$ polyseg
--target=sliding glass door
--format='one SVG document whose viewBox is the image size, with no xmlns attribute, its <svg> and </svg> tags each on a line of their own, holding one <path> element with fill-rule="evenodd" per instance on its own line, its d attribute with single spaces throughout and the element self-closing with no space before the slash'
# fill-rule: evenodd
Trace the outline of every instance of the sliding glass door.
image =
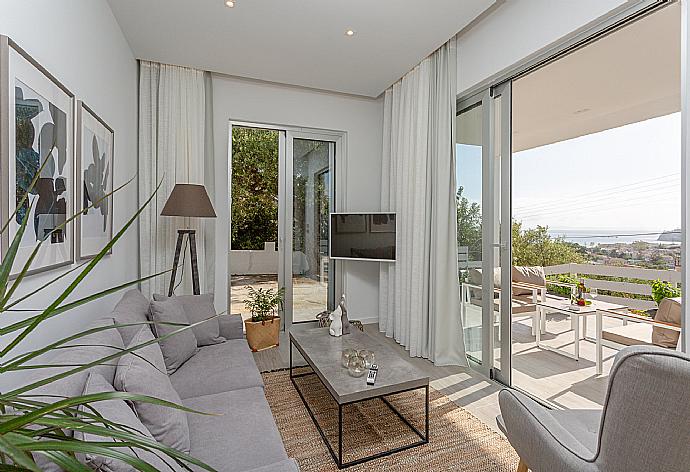
<svg viewBox="0 0 690 472">
<path fill-rule="evenodd" d="M 456 126 L 456 165 L 457 191 L 456 195 L 458 230 L 457 234 L 461 305 L 465 341 L 468 357 L 475 368 L 486 375 L 510 384 L 510 313 L 511 309 L 510 216 L 510 84 L 506 83 L 459 102 Z"/>
<path fill-rule="evenodd" d="M 333 308 L 335 288 L 333 283 L 334 265 L 329 256 L 330 213 L 333 207 L 335 188 L 335 181 L 333 174 L 336 156 L 336 144 L 333 137 L 301 132 L 287 132 L 287 164 L 290 168 L 287 173 L 286 192 L 292 196 L 286 202 L 286 222 L 290 222 L 286 231 L 286 247 L 290 247 L 292 251 L 285 251 L 286 265 L 291 274 L 286 279 L 286 319 L 294 323 L 313 322 L 320 312 Z"/>
<path fill-rule="evenodd" d="M 329 215 L 334 209 L 335 180 L 334 171 L 340 136 L 333 134 L 308 132 L 243 123 L 232 123 L 230 127 L 231 145 L 229 172 L 231 207 L 229 269 L 230 311 L 248 318 L 250 314 L 245 305 L 250 290 L 259 288 L 276 290 L 285 289 L 285 306 L 281 316 L 283 325 L 288 329 L 294 323 L 315 322 L 318 313 L 334 307 L 335 291 L 335 264 L 329 260 Z"/>
</svg>

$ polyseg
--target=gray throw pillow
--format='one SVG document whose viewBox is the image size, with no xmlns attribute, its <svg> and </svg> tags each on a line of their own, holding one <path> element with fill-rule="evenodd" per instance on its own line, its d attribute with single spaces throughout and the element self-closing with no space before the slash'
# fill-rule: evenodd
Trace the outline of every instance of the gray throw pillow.
<svg viewBox="0 0 690 472">
<path fill-rule="evenodd" d="M 114 400 L 97 401 L 90 405 L 105 419 L 130 428 L 130 432 L 136 431 L 139 435 L 151 440 L 155 440 L 148 430 L 137 417 L 135 413 L 124 400 Z M 131 456 L 135 456 L 144 461 L 159 471 L 175 471 L 182 470 L 174 460 L 160 451 L 151 451 L 139 448 L 122 447 L 113 449 Z M 92 453 L 88 453 L 78 459 L 95 470 L 113 472 L 133 472 L 137 469 L 121 460 Z M 102 375 L 92 372 L 89 376 L 84 388 L 83 395 L 87 395 L 115 391 L 113 387 Z M 76 431 L 75 436 L 77 440 L 100 442 L 114 440 L 110 437 Z M 80 411 L 93 412 L 80 405 Z M 98 427 L 104 424 L 97 424 Z"/>
<path fill-rule="evenodd" d="M 126 354 L 120 358 L 117 368 L 114 385 L 117 390 L 150 396 L 162 400 L 181 405 L 181 399 L 174 389 L 168 376 L 165 372 L 165 366 L 159 344 L 154 342 L 131 353 Z M 190 452 L 190 442 L 189 429 L 186 413 L 178 409 L 150 403 L 135 401 L 134 406 L 138 417 L 157 441 L 180 451 Z M 128 349 L 155 339 L 148 327 L 143 327 L 134 337 Z"/>
<path fill-rule="evenodd" d="M 168 338 L 159 341 L 159 343 L 163 356 L 168 374 L 172 374 L 185 362 L 197 352 L 197 343 L 196 338 L 192 330 L 188 329 L 175 333 L 183 327 L 178 325 L 189 325 L 190 323 L 186 315 L 182 305 L 176 298 L 171 298 L 164 301 L 153 301 L 150 305 L 150 312 L 151 320 L 154 324 L 154 329 L 155 333 L 158 338 L 174 333 L 174 334 Z M 168 323 L 175 323 L 175 325 L 167 324 Z"/>
<path fill-rule="evenodd" d="M 193 326 L 192 330 L 196 338 L 198 346 L 204 346 L 216 344 L 226 341 L 224 337 L 220 336 L 220 330 L 218 316 L 217 318 L 213 298 L 213 294 L 204 294 L 202 295 L 184 295 L 170 297 L 180 302 L 188 319 L 191 324 L 195 324 L 207 320 L 199 325 Z M 154 301 L 163 301 L 168 299 L 167 295 L 153 294 Z"/>
<path fill-rule="evenodd" d="M 133 289 L 126 292 L 122 297 L 113 310 L 111 317 L 114 318 L 120 332 L 124 345 L 128 345 L 140 329 L 142 325 L 148 325 L 149 301 L 139 290 Z"/>
</svg>

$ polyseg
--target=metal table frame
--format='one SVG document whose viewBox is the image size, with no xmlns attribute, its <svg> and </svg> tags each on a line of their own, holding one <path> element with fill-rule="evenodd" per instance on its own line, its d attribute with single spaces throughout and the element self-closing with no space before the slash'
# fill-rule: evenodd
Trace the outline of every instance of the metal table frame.
<svg viewBox="0 0 690 472">
<path fill-rule="evenodd" d="M 303 373 L 293 374 L 293 340 L 290 336 L 290 354 L 289 371 L 290 379 L 332 457 L 339 469 L 342 469 L 363 463 L 429 443 L 429 385 L 401 390 L 384 395 L 375 396 L 349 402 L 339 403 L 331 392 L 331 396 L 338 404 L 338 453 L 335 452 L 318 422 L 315 415 L 294 379 L 306 376 L 316 375 L 320 382 L 326 387 L 324 383 L 314 371 Z M 380 398 L 421 440 L 404 446 L 401 446 L 347 462 L 343 463 L 343 413 L 346 406 Z M 384 397 L 425 388 L 425 429 L 424 434 L 413 425 Z M 299 346 L 295 344 L 296 348 L 304 355 Z"/>
</svg>

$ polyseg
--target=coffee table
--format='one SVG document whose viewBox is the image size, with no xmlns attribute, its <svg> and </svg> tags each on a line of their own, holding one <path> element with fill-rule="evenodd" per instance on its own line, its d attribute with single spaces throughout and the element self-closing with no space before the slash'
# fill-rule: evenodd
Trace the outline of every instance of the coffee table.
<svg viewBox="0 0 690 472">
<path fill-rule="evenodd" d="M 541 329 L 536 330 L 536 346 L 541 349 L 545 349 L 570 358 L 579 361 L 580 339 L 590 340 L 586 337 L 587 330 L 587 316 L 595 315 L 596 328 L 594 341 L 596 345 L 596 373 L 600 376 L 603 372 L 603 358 L 602 337 L 603 325 L 602 312 L 609 313 L 614 313 L 627 311 L 627 307 L 594 299 L 591 305 L 579 307 L 571 305 L 570 301 L 565 299 L 547 299 L 537 304 L 537 322 L 539 326 L 545 326 L 546 311 L 553 311 L 570 316 L 574 319 L 572 325 L 574 333 L 574 350 L 572 354 L 562 349 L 549 346 L 541 342 Z M 583 318 L 583 337 L 580 336 L 580 318 Z"/>
<path fill-rule="evenodd" d="M 336 464 L 341 469 L 382 457 L 428 443 L 429 437 L 429 378 L 409 362 L 401 357 L 389 346 L 382 341 L 357 330 L 352 330 L 350 334 L 335 338 L 329 335 L 327 327 L 290 332 L 290 378 Z M 418 441 L 347 462 L 343 462 L 343 415 L 345 406 L 378 398 L 419 437 Z M 316 375 L 338 405 L 338 435 L 337 454 L 327 438 L 315 415 L 295 379 L 309 375 Z M 347 369 L 341 365 L 341 353 L 346 348 L 370 350 L 374 352 L 379 370 L 375 385 L 371 386 L 367 385 L 365 376 L 358 378 L 350 376 Z M 412 391 L 419 389 L 425 389 L 425 421 L 424 432 L 420 431 L 391 404 L 386 397 L 395 394 Z M 311 372 L 301 373 L 293 373 L 293 346 L 296 348 L 311 368 Z"/>
</svg>

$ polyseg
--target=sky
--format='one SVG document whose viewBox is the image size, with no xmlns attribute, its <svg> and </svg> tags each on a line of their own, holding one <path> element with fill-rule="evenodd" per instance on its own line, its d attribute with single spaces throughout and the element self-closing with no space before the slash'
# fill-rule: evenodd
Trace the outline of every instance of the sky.
<svg viewBox="0 0 690 472">
<path fill-rule="evenodd" d="M 513 154 L 512 191 L 513 217 L 527 227 L 548 226 L 553 230 L 660 231 L 681 228 L 680 148 L 680 112 L 664 116 L 520 152 Z M 473 201 L 481 202 L 481 147 L 457 144 L 457 183 L 465 188 L 464 195 Z"/>
</svg>

